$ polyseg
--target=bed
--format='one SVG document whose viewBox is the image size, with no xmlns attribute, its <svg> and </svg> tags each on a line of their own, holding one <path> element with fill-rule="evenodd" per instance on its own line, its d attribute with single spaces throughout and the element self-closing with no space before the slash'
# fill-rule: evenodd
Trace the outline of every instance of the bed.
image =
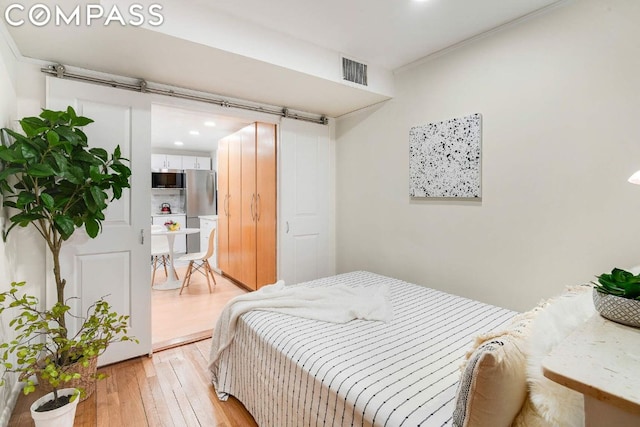
<svg viewBox="0 0 640 427">
<path fill-rule="evenodd" d="M 461 362 L 475 336 L 504 327 L 517 313 L 512 311 L 368 272 L 354 272 L 299 284 L 294 286 L 321 287 L 342 284 L 357 286 L 372 286 L 387 282 L 390 286 L 394 317 L 389 323 L 355 320 L 342 324 L 316 321 L 267 311 L 252 311 L 243 315 L 237 324 L 235 339 L 211 368 L 213 384 L 219 397 L 224 400 L 231 394 L 240 400 L 261 426 L 451 426 Z"/>
</svg>

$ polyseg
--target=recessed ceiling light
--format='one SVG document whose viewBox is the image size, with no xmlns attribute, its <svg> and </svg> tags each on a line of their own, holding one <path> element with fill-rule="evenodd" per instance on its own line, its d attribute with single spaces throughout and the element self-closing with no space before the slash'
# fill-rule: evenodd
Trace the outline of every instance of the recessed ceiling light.
<svg viewBox="0 0 640 427">
<path fill-rule="evenodd" d="M 191 130 L 189 133 L 192 135 L 199 135 L 200 133 L 199 131 L 195 130 Z"/>
<path fill-rule="evenodd" d="M 215 127 L 216 125 L 216 123 L 212 121 L 207 121 L 203 124 L 206 126 L 211 127 Z"/>
<path fill-rule="evenodd" d="M 174 145 L 178 146 L 182 146 L 185 144 L 181 141 L 176 141 L 175 140 Z"/>
</svg>

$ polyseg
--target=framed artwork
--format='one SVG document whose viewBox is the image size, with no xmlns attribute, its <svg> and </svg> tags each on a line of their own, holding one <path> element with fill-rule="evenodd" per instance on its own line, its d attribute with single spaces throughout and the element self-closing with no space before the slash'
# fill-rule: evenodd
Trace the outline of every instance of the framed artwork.
<svg viewBox="0 0 640 427">
<path fill-rule="evenodd" d="M 471 115 L 419 126 L 412 127 L 409 134 L 410 174 L 409 192 L 411 197 L 464 198 L 481 198 L 481 115 L 477 113 Z"/>
</svg>

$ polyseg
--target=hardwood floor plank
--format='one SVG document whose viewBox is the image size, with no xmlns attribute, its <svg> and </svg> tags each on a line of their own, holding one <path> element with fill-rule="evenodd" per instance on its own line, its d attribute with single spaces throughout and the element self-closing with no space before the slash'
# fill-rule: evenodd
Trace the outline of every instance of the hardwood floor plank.
<svg viewBox="0 0 640 427">
<path fill-rule="evenodd" d="M 117 393 L 117 384 L 116 379 L 114 376 L 114 365 L 109 366 L 99 369 L 107 375 L 107 379 L 103 380 L 106 384 L 106 390 L 107 394 Z M 125 363 L 127 362 L 122 362 Z"/>
<path fill-rule="evenodd" d="M 109 427 L 109 419 L 108 394 L 107 380 L 101 380 L 96 383 L 96 392 L 95 390 L 96 398 L 96 423 L 97 427 Z M 100 371 L 111 375 L 111 371 L 108 367 L 107 369 L 100 369 Z M 82 408 L 78 407 L 78 412 L 81 412 Z M 76 419 L 81 415 L 77 412 Z"/>
<path fill-rule="evenodd" d="M 185 355 L 188 362 L 191 363 L 192 367 L 202 385 L 211 384 L 210 380 L 211 378 L 207 365 L 208 365 L 208 361 L 202 357 L 202 353 L 198 349 L 194 347 L 189 348 L 184 350 Z"/>
<path fill-rule="evenodd" d="M 153 358 L 149 357 L 143 357 L 142 360 L 143 365 L 145 374 L 147 378 L 156 377 L 156 373 L 155 368 L 153 361 Z"/>
<path fill-rule="evenodd" d="M 207 363 L 208 364 L 209 357 L 211 349 L 211 339 L 207 339 L 209 340 L 205 340 L 195 343 L 194 347 L 200 352 Z"/>
<path fill-rule="evenodd" d="M 205 426 L 216 426 L 221 424 L 214 416 L 214 408 L 213 404 L 209 398 L 210 393 L 206 393 L 202 392 L 202 385 L 192 367 L 185 359 L 175 359 L 170 362 L 179 381 L 183 390 L 189 396 L 189 403 L 200 425 Z"/>
<path fill-rule="evenodd" d="M 173 427 L 174 425 L 170 411 L 170 409 L 165 400 L 164 395 L 162 391 L 161 386 L 157 377 L 153 376 L 148 378 L 147 379 L 153 399 L 154 399 L 158 417 L 160 420 L 160 426 L 167 427 Z M 152 425 L 150 422 L 150 426 Z"/>
<path fill-rule="evenodd" d="M 144 359 L 140 359 L 140 363 L 143 369 L 136 369 L 136 378 L 147 422 L 148 426 L 162 426 L 162 422 L 161 413 L 165 409 L 161 404 L 159 408 L 153 395 L 149 381 L 149 378 L 146 373 Z M 163 415 L 169 415 L 168 412 L 162 414 Z"/>
<path fill-rule="evenodd" d="M 87 399 L 79 403 L 77 411 L 77 415 L 75 419 L 75 424 L 79 426 L 93 426 L 97 415 L 97 395 L 95 391 Z"/>
<path fill-rule="evenodd" d="M 161 387 L 166 400 L 174 406 L 177 410 L 171 410 L 171 414 L 174 421 L 175 425 L 198 426 L 197 418 L 190 405 L 188 397 L 182 389 L 179 381 L 171 365 L 172 358 L 168 358 L 165 362 L 159 363 L 156 366 Z M 176 357 L 172 359 L 180 359 Z"/>
<path fill-rule="evenodd" d="M 119 408 L 120 404 L 120 400 L 117 392 L 112 393 L 108 393 L 107 398 L 107 402 L 108 424 L 109 426 L 116 425 L 124 425 L 121 416 Z"/>
<path fill-rule="evenodd" d="M 141 384 L 138 380 L 138 372 L 143 371 L 142 362 L 138 359 L 134 359 L 133 363 L 127 365 L 124 369 L 118 370 L 118 375 L 124 377 L 124 382 L 118 378 L 118 394 L 120 397 L 120 413 L 122 418 L 137 425 L 148 425 L 146 405 L 151 405 L 155 411 L 155 406 L 153 400 L 149 401 L 149 393 L 145 393 L 144 382 Z"/>
<path fill-rule="evenodd" d="M 126 420 L 134 425 L 148 425 L 147 419 L 144 406 L 144 402 L 137 376 L 137 370 L 142 369 L 142 364 L 138 358 L 128 362 L 122 367 L 116 371 L 118 390 L 119 410 L 121 419 Z"/>
</svg>

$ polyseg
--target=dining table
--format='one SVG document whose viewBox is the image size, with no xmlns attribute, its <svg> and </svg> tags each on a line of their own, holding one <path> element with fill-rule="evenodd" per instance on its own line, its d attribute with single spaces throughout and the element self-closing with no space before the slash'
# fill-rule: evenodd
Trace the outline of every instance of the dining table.
<svg viewBox="0 0 640 427">
<path fill-rule="evenodd" d="M 166 281 L 153 285 L 153 289 L 158 290 L 168 290 L 179 289 L 183 283 L 179 280 L 173 279 L 176 277 L 174 259 L 174 249 L 175 237 L 179 235 L 195 234 L 200 232 L 200 228 L 181 228 L 177 230 L 169 230 L 165 228 L 162 229 L 152 230 L 151 235 L 165 235 L 168 241 L 170 258 L 169 269 L 169 273 Z"/>
</svg>

